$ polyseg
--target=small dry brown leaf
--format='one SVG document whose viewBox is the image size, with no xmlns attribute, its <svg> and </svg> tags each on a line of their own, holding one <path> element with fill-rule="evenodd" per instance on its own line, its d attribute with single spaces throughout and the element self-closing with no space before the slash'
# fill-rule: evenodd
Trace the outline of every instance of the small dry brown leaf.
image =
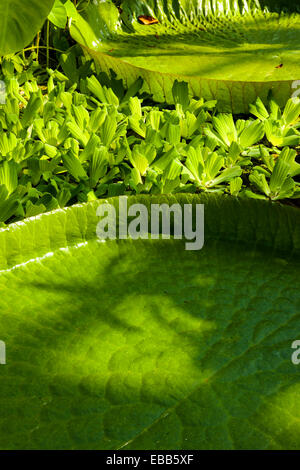
<svg viewBox="0 0 300 470">
<path fill-rule="evenodd" d="M 150 25 L 157 24 L 160 22 L 157 19 L 151 16 L 143 15 L 142 15 L 138 17 L 139 22 L 145 25 Z"/>
</svg>

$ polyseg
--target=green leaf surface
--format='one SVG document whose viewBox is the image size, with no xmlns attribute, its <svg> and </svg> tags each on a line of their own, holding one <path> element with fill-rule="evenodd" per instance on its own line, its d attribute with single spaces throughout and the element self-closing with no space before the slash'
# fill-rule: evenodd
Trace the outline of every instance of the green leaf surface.
<svg viewBox="0 0 300 470">
<path fill-rule="evenodd" d="M 144 90 L 153 94 L 155 100 L 171 102 L 178 101 L 179 97 L 172 94 L 172 87 L 176 80 L 184 80 L 189 84 L 190 92 L 195 96 L 201 96 L 208 100 L 218 100 L 218 110 L 237 113 L 248 112 L 249 105 L 259 95 L 265 104 L 270 90 L 281 106 L 291 97 L 293 92 L 292 85 L 300 77 L 300 7 L 293 2 L 268 2 L 261 0 L 182 1 L 178 2 L 158 0 L 124 0 L 119 11 L 112 2 L 91 2 L 79 14 L 73 6 L 69 6 L 68 13 L 71 20 L 71 34 L 97 62 L 102 70 L 106 72 L 112 70 L 129 86 L 139 77 L 144 78 Z M 140 16 L 149 16 L 157 20 L 156 24 L 146 25 L 141 23 Z"/>
<path fill-rule="evenodd" d="M 186 251 L 181 240 L 118 240 L 99 243 L 96 238 L 98 201 L 52 212 L 0 230 L 0 339 L 6 343 L 7 363 L 0 366 L 0 449 L 300 449 L 299 368 L 291 362 L 291 344 L 298 338 L 300 314 L 299 276 L 300 272 L 300 212 L 295 209 L 257 200 L 241 200 L 231 197 L 183 196 L 144 196 L 128 198 L 128 206 L 134 203 L 205 204 L 205 245 L 201 251 Z M 109 200 L 118 208 L 119 197 Z"/>
<path fill-rule="evenodd" d="M 11 54 L 22 49 L 32 41 L 35 35 L 42 26 L 54 3 L 54 0 L 0 0 L 0 55 L 4 55 Z"/>
<path fill-rule="evenodd" d="M 49 15 L 48 14 L 48 19 L 56 26 L 60 28 L 65 28 L 67 21 L 67 13 L 66 8 L 64 4 L 61 0 L 55 0 L 53 7 Z"/>
</svg>

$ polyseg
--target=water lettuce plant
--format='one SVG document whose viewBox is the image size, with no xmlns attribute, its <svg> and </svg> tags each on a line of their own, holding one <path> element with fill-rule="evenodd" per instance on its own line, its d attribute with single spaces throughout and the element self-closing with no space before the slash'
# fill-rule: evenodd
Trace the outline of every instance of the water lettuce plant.
<svg viewBox="0 0 300 470">
<path fill-rule="evenodd" d="M 300 24 L 299 7 L 295 1 L 283 1 L 245 0 L 233 1 L 223 0 L 216 2 L 211 0 L 174 2 L 158 0 L 125 0 L 116 5 L 110 1 L 88 2 L 79 13 L 70 1 L 67 8 L 70 19 L 70 31 L 75 40 L 79 42 L 87 53 L 97 61 L 103 71 L 114 70 L 127 85 L 132 84 L 140 75 L 144 80 L 145 91 L 152 93 L 156 101 L 173 102 L 172 87 L 175 79 L 188 82 L 192 94 L 210 100 L 216 100 L 219 111 L 239 113 L 248 112 L 248 106 L 258 96 L 265 102 L 271 89 L 276 100 L 282 107 L 292 93 L 292 83 L 299 79 L 300 67 Z"/>
</svg>

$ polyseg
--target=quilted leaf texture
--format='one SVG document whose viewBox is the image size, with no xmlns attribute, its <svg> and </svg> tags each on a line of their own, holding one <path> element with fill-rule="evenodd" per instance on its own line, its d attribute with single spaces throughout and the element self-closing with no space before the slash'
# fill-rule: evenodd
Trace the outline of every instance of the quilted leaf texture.
<svg viewBox="0 0 300 470">
<path fill-rule="evenodd" d="M 300 449 L 299 398 L 299 366 L 292 364 L 292 342 L 299 339 L 300 311 L 299 277 L 300 271 L 300 216 L 298 210 L 253 200 L 241 202 L 237 199 L 211 196 L 131 197 L 127 203 L 205 203 L 205 245 L 201 251 L 186 251 L 182 240 L 113 240 L 100 243 L 96 237 L 96 210 L 100 201 L 57 211 L 12 226 L 0 232 L 0 339 L 6 343 L 6 365 L 0 365 L 0 449 Z M 109 201 L 118 207 L 118 197 Z"/>
<path fill-rule="evenodd" d="M 140 75 L 144 80 L 144 90 L 153 94 L 154 100 L 172 102 L 172 86 L 175 80 L 185 80 L 189 85 L 191 94 L 208 100 L 217 99 L 219 111 L 239 113 L 248 112 L 248 107 L 259 95 L 265 103 L 271 90 L 279 104 L 283 105 L 293 92 L 292 84 L 300 77 L 300 8 L 297 2 L 259 0 L 171 0 L 124 0 L 118 10 L 112 2 L 91 2 L 80 14 L 70 7 L 69 15 L 71 19 L 71 34 L 95 60 L 102 71 L 108 72 L 112 70 L 130 86 Z M 141 20 L 148 17 L 148 22 Z"/>
</svg>

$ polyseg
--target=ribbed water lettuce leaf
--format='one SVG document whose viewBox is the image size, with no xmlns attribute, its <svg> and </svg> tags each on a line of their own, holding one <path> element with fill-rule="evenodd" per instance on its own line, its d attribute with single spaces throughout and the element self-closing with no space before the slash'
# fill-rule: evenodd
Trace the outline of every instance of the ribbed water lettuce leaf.
<svg viewBox="0 0 300 470">
<path fill-rule="evenodd" d="M 261 201 L 247 200 L 242 203 L 233 197 L 188 196 L 128 198 L 128 205 L 135 203 L 181 203 L 205 203 L 205 245 L 202 251 L 187 252 L 181 240 L 127 240 L 99 243 L 96 238 L 96 210 L 100 201 L 52 212 L 11 226 L 0 231 L 0 339 L 6 343 L 6 365 L 0 365 L 0 449 L 300 449 L 299 400 L 299 368 L 291 362 L 291 343 L 299 338 L 300 215 L 297 210 Z M 109 200 L 118 208 L 119 198 Z"/>
<path fill-rule="evenodd" d="M 300 76 L 300 7 L 293 2 L 273 2 L 253 0 L 224 0 L 220 1 L 208 0 L 169 1 L 157 0 L 124 0 L 119 10 L 110 2 L 92 1 L 79 15 L 73 7 L 69 6 L 69 15 L 72 19 L 71 24 L 71 34 L 97 62 L 104 71 L 112 70 L 130 86 L 140 75 L 145 81 L 144 89 L 152 93 L 155 100 L 173 102 L 171 90 L 175 79 L 188 81 L 190 92 L 208 100 L 217 99 L 219 111 L 248 112 L 248 107 L 259 95 L 265 103 L 270 89 L 281 106 L 293 93 L 292 84 Z M 142 25 L 138 18 L 145 15 L 158 19 L 158 24 Z"/>
</svg>

